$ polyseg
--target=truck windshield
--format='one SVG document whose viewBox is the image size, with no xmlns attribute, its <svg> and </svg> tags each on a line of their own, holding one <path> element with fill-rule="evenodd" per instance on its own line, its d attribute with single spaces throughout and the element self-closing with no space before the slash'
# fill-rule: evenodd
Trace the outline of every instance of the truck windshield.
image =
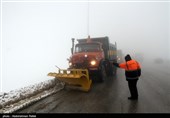
<svg viewBox="0 0 170 118">
<path fill-rule="evenodd" d="M 98 44 L 91 44 L 87 43 L 89 44 L 80 44 L 76 45 L 75 50 L 75 52 L 94 52 L 102 50 L 100 49 L 100 45 Z"/>
</svg>

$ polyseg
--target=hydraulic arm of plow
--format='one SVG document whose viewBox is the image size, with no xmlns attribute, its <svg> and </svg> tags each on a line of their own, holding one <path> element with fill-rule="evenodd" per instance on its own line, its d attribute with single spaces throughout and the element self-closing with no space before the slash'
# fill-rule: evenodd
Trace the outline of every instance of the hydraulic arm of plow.
<svg viewBox="0 0 170 118">
<path fill-rule="evenodd" d="M 70 86 L 77 87 L 79 90 L 86 91 L 86 92 L 89 91 L 91 86 L 92 80 L 90 80 L 88 70 L 86 69 L 59 69 L 58 72 L 55 72 L 51 73 L 53 72 L 48 73 L 48 76 L 52 76 L 56 78 L 57 79 L 61 80 L 61 81 L 65 82 L 65 84 Z"/>
</svg>

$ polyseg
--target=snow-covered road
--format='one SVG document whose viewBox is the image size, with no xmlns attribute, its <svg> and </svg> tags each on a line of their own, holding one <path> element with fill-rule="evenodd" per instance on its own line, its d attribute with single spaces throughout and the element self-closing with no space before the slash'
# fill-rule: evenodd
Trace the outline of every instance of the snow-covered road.
<svg viewBox="0 0 170 118">
<path fill-rule="evenodd" d="M 22 88 L 21 89 L 13 90 L 7 93 L 0 93 L 0 113 L 11 113 L 20 109 L 25 106 L 30 104 L 47 96 L 59 91 L 64 88 L 64 83 L 56 79 L 53 79 L 49 80 L 33 85 Z"/>
</svg>

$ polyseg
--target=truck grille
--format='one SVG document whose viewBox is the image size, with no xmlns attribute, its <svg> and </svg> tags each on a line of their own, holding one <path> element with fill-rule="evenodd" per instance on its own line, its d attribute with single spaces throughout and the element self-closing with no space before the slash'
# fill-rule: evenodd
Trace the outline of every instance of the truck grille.
<svg viewBox="0 0 170 118">
<path fill-rule="evenodd" d="M 88 68 L 88 64 L 86 63 L 77 63 L 73 65 L 74 68 L 81 69 L 79 68 L 87 69 Z"/>
</svg>

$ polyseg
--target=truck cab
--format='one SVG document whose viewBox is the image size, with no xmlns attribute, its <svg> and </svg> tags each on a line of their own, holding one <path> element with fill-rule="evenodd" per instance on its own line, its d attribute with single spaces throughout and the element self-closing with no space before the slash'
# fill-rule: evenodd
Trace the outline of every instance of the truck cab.
<svg viewBox="0 0 170 118">
<path fill-rule="evenodd" d="M 99 65 L 101 61 L 104 57 L 104 52 L 102 46 L 102 44 L 98 42 L 90 42 L 88 43 L 79 43 L 75 45 L 75 51 L 71 57 L 69 62 L 70 68 L 78 68 L 76 69 L 82 68 L 90 70 L 97 70 Z"/>
</svg>

